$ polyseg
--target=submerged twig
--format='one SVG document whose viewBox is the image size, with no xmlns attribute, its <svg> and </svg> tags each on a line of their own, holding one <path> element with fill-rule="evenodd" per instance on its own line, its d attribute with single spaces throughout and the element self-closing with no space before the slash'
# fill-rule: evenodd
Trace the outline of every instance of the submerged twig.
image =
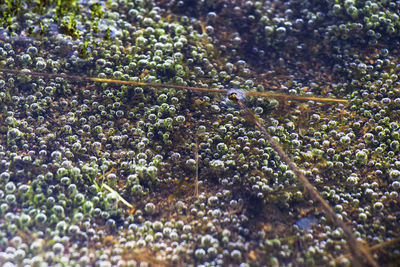
<svg viewBox="0 0 400 267">
<path fill-rule="evenodd" d="M 400 242 L 400 237 L 398 237 L 381 243 L 379 243 L 370 247 L 367 247 L 366 250 L 370 252 L 385 248 L 386 247 L 391 246 L 395 244 Z M 345 257 L 347 257 L 350 255 L 346 254 L 339 257 L 334 260 L 336 262 L 338 262 Z"/>
<path fill-rule="evenodd" d="M 363 266 L 362 263 L 366 261 L 370 266 L 378 267 L 378 265 L 367 250 L 358 242 L 355 236 L 352 231 L 336 214 L 326 201 L 322 197 L 300 170 L 284 151 L 279 144 L 268 134 L 266 130 L 252 113 L 237 96 L 236 93 L 231 93 L 229 96 L 231 100 L 237 103 L 241 108 L 250 118 L 256 125 L 266 138 L 274 150 L 278 153 L 279 157 L 283 160 L 296 175 L 300 180 L 303 184 L 305 188 L 312 198 L 320 204 L 325 212 L 335 223 L 338 226 L 342 229 L 346 237 L 353 259 L 353 264 L 356 266 Z"/>
<path fill-rule="evenodd" d="M 195 192 L 197 199 L 199 196 L 199 179 L 198 181 L 199 175 L 199 150 L 198 141 L 198 137 L 196 134 L 195 151 L 195 156 L 196 166 L 195 183 Z"/>
<path fill-rule="evenodd" d="M 118 80 L 101 78 L 72 75 L 59 74 L 24 71 L 23 70 L 7 69 L 0 68 L 0 72 L 6 73 L 19 74 L 38 76 L 42 77 L 57 78 L 55 77 L 68 79 L 107 83 L 123 84 L 127 85 L 142 86 L 158 88 L 170 88 L 180 90 L 188 90 L 202 92 L 208 92 L 215 93 L 226 94 L 230 91 L 227 89 L 207 88 L 197 87 L 193 87 L 178 85 L 168 84 L 152 83 L 133 81 Z M 321 102 L 349 103 L 349 101 L 345 99 L 329 98 L 309 96 L 290 95 L 267 92 L 241 91 L 247 96 L 266 97 L 282 99 L 286 100 L 290 100 L 309 101 L 309 100 Z"/>
</svg>

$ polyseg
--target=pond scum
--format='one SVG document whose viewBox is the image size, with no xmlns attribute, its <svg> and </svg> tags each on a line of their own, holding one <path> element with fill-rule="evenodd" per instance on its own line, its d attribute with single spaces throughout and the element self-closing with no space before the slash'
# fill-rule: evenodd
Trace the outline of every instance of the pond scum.
<svg viewBox="0 0 400 267">
<path fill-rule="evenodd" d="M 323 265 L 364 266 L 397 265 L 399 261 L 399 218 L 400 162 L 396 153 L 400 149 L 398 120 L 400 107 L 397 54 L 394 41 L 399 34 L 398 5 L 383 1 L 362 4 L 351 1 L 320 4 L 306 1 L 301 9 L 296 1 L 289 1 L 283 5 L 265 1 L 205 1 L 190 5 L 183 1 L 117 1 L 78 4 L 74 1 L 60 1 L 55 4 L 7 1 L 0 5 L 3 16 L 0 43 L 0 132 L 0 261 L 3 265 L 196 266 L 319 266 Z M 274 90 L 281 89 L 286 93 L 266 92 L 264 88 Z"/>
<path fill-rule="evenodd" d="M 310 100 L 324 102 L 348 103 L 348 101 L 343 99 L 310 97 L 311 96 L 293 96 L 281 94 L 245 91 L 241 91 L 205 88 L 191 87 L 175 85 L 128 81 L 75 76 L 33 72 L 26 72 L 17 70 L 3 69 L 0 68 L 0 72 L 7 73 L 25 75 L 25 76 L 30 75 L 46 77 L 55 77 L 67 79 L 84 80 L 97 82 L 123 84 L 159 88 L 171 88 L 181 90 L 188 90 L 202 92 L 227 94 L 230 99 L 239 104 L 261 131 L 267 140 L 280 157 L 298 177 L 304 185 L 306 189 L 313 199 L 321 205 L 325 211 L 337 225 L 341 227 L 344 232 L 349 243 L 355 262 L 353 262 L 356 266 L 361 266 L 365 259 L 367 263 L 373 266 L 378 266 L 367 251 L 359 245 L 354 235 L 351 231 L 329 206 L 314 188 L 308 181 L 303 174 L 289 158 L 279 145 L 267 132 L 265 128 L 261 125 L 253 114 L 243 103 L 238 96 L 238 94 L 243 94 L 247 96 L 271 97 L 280 98 L 287 100 Z M 132 205 L 122 198 L 106 184 L 102 185 L 112 193 L 116 194 L 121 201 L 127 206 L 132 208 Z"/>
</svg>

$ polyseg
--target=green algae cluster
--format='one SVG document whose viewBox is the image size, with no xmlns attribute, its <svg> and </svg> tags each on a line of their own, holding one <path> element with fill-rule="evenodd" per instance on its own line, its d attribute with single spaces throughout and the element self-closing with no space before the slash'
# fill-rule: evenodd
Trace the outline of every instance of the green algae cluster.
<svg viewBox="0 0 400 267">
<path fill-rule="evenodd" d="M 0 73 L 0 261 L 3 265 L 66 266 L 261 266 L 350 266 L 352 259 L 342 230 L 334 225 L 310 198 L 296 177 L 243 112 L 224 95 L 81 81 L 43 75 L 42 77 Z M 388 1 L 160 1 L 6 1 L 0 5 L 0 68 L 15 69 L 103 78 L 226 89 L 237 88 L 254 91 L 275 90 L 289 94 L 312 95 L 350 99 L 349 105 L 276 100 L 256 97 L 246 99 L 246 103 L 325 199 L 365 245 L 379 264 L 393 266 L 400 262 L 399 239 L 400 144 L 399 123 L 400 97 L 398 77 L 400 70 L 398 44 L 399 30 L 399 2 Z M 302 225 L 304 218 L 309 219 L 314 225 Z"/>
</svg>

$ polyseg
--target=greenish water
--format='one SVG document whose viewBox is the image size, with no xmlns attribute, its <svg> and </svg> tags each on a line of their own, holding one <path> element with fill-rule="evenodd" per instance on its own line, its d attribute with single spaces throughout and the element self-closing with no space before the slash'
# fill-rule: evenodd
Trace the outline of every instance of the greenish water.
<svg viewBox="0 0 400 267">
<path fill-rule="evenodd" d="M 255 1 L 144 1 L 61 1 L 55 4 L 44 1 L 5 1 L 0 4 L 0 68 L 40 72 L 42 76 L 0 72 L 0 262 L 5 266 L 21 265 L 52 266 L 322 266 L 330 265 L 347 266 L 354 264 L 344 234 L 311 199 L 294 173 L 279 157 L 260 131 L 241 109 L 223 94 L 97 82 L 48 75 L 57 74 L 224 89 L 237 88 L 247 91 L 270 91 L 292 95 L 313 96 L 348 99 L 349 105 L 243 96 L 244 102 L 335 211 L 382 266 L 396 266 L 399 262 L 399 192 L 400 188 L 399 133 L 399 3 L 392 1 L 289 1 L 285 2 Z"/>
</svg>

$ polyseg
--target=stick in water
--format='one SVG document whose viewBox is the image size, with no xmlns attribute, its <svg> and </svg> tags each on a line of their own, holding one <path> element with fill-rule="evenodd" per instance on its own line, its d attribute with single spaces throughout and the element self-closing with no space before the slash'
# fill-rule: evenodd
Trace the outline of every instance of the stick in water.
<svg viewBox="0 0 400 267">
<path fill-rule="evenodd" d="M 279 156 L 290 168 L 296 175 L 303 184 L 305 188 L 312 198 L 314 200 L 320 204 L 325 212 L 343 231 L 347 239 L 350 250 L 353 257 L 353 262 L 354 266 L 365 266 L 362 264 L 365 260 L 370 266 L 378 267 L 378 265 L 367 250 L 358 242 L 351 229 L 340 219 L 329 205 L 321 196 L 296 165 L 289 157 L 284 151 L 281 147 L 267 132 L 265 128 L 261 124 L 258 120 L 253 114 L 244 104 L 235 92 L 231 92 L 229 97 L 232 101 L 237 103 L 241 108 L 255 124 L 262 133 Z"/>
<path fill-rule="evenodd" d="M 0 68 L 0 72 L 7 73 L 28 75 L 44 77 L 53 78 L 57 77 L 67 79 L 88 81 L 106 83 L 124 84 L 127 85 L 142 86 L 158 88 L 170 88 L 180 90 L 188 90 L 202 92 L 210 92 L 214 93 L 227 94 L 231 90 L 225 89 L 193 87 L 179 85 L 167 84 L 152 83 L 133 81 L 118 80 L 102 78 L 88 77 L 73 75 L 46 73 L 26 71 L 24 70 L 6 69 Z M 343 99 L 306 96 L 288 95 L 276 93 L 266 92 L 242 91 L 245 95 L 249 96 L 264 97 L 276 98 L 286 100 L 291 100 L 308 101 L 310 100 L 320 102 L 347 103 L 350 101 Z"/>
</svg>

